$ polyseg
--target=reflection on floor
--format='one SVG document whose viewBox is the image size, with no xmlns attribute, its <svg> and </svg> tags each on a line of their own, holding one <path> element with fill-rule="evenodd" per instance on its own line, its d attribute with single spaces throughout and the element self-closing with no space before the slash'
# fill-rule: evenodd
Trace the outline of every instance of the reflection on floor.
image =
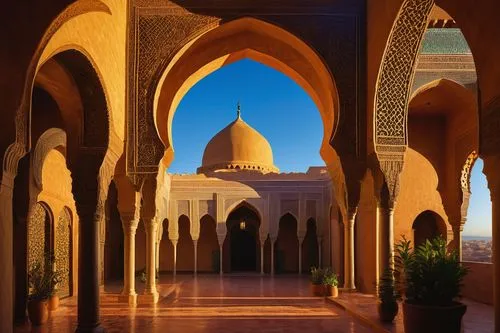
<svg viewBox="0 0 500 333">
<path fill-rule="evenodd" d="M 378 320 L 377 305 L 377 301 L 376 296 L 357 293 L 350 293 L 346 294 L 340 294 L 340 297 L 331 301 L 345 309 L 356 318 L 373 328 L 376 332 L 399 333 L 404 333 L 402 309 L 400 305 L 398 314 L 393 324 L 383 324 Z M 494 318 L 493 307 L 466 299 L 461 300 L 467 305 L 467 311 L 463 319 L 463 333 L 492 333 L 494 330 Z"/>
<path fill-rule="evenodd" d="M 196 278 L 180 275 L 175 281 L 171 278 L 162 276 L 161 286 L 179 285 L 171 295 L 162 299 L 156 306 L 140 305 L 131 309 L 127 305 L 115 303 L 110 297 L 103 297 L 101 304 L 101 320 L 108 333 L 121 332 L 135 332 L 139 333 L 156 332 L 180 333 L 215 332 L 219 333 L 230 332 L 247 332 L 251 333 L 274 332 L 302 332 L 359 333 L 372 331 L 342 310 L 324 299 L 310 296 L 309 283 L 307 277 L 288 276 L 271 278 L 266 276 L 233 276 L 201 275 Z M 43 327 L 32 330 L 29 326 L 16 328 L 15 333 L 34 332 L 73 332 L 76 326 L 76 297 L 62 301 L 59 309 L 53 312 L 49 323 Z"/>
</svg>

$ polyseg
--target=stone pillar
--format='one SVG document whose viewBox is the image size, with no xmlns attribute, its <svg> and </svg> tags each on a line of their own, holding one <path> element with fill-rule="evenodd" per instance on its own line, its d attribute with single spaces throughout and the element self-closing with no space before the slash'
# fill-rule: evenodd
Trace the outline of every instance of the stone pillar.
<svg viewBox="0 0 500 333">
<path fill-rule="evenodd" d="M 302 245 L 304 240 L 304 236 L 300 235 L 299 237 L 298 235 L 298 273 L 301 274 L 302 274 Z"/>
<path fill-rule="evenodd" d="M 452 225 L 453 237 L 456 248 L 456 250 L 459 256 L 459 260 L 462 261 L 462 234 L 466 220 L 466 218 L 463 218 L 460 224 L 454 224 Z"/>
<path fill-rule="evenodd" d="M 217 223 L 217 229 L 216 229 L 219 247 L 219 253 L 220 275 L 223 275 L 223 247 L 227 232 L 225 222 L 221 223 Z"/>
<path fill-rule="evenodd" d="M 198 241 L 197 239 L 193 239 L 194 258 L 194 268 L 193 266 L 194 275 L 198 274 L 197 273 L 197 241 Z"/>
<path fill-rule="evenodd" d="M 178 239 L 171 239 L 171 241 L 173 248 L 173 275 L 176 276 L 177 266 L 177 249 Z"/>
<path fill-rule="evenodd" d="M 349 208 L 348 213 L 348 218 L 344 225 L 344 264 L 344 288 L 349 289 L 355 289 L 355 273 L 354 250 L 354 227 L 357 210 L 357 207 L 353 208 Z"/>
<path fill-rule="evenodd" d="M 277 237 L 274 237 L 270 236 L 270 243 L 271 247 L 270 256 L 271 256 L 270 261 L 270 267 L 271 265 L 270 272 L 271 270 L 271 275 L 274 275 L 275 273 L 274 252 L 275 252 L 274 249 L 275 243 L 277 239 Z"/>
<path fill-rule="evenodd" d="M 260 249 L 260 274 L 263 275 L 264 275 L 264 242 L 261 242 Z"/>
<path fill-rule="evenodd" d="M 105 330 L 100 326 L 99 305 L 99 233 L 99 221 L 102 220 L 103 209 L 98 209 L 95 212 L 95 206 L 91 205 L 87 206 L 80 203 L 76 199 L 76 203 L 79 220 L 79 238 L 78 242 L 79 250 L 78 291 L 78 324 L 76 332 L 100 332 Z"/>
<path fill-rule="evenodd" d="M 500 332 L 500 252 L 500 227 L 500 155 L 497 156 L 484 157 L 484 164 L 483 173 L 486 175 L 490 192 L 492 205 L 492 247 L 493 277 L 493 294 L 494 316 L 494 332 Z"/>
<path fill-rule="evenodd" d="M 383 204 L 377 203 L 377 212 L 378 224 L 380 229 L 378 234 L 380 238 L 379 243 L 380 247 L 379 248 L 379 263 L 380 261 L 379 270 L 379 276 L 382 276 L 386 269 L 394 269 L 394 210 L 393 208 Z"/>
<path fill-rule="evenodd" d="M 138 227 L 139 219 L 135 218 L 135 216 L 126 216 L 122 215 L 122 225 L 124 233 L 124 285 L 122 295 L 128 298 L 128 303 L 131 305 L 135 305 L 137 302 L 137 295 L 135 289 L 135 239 L 137 227 Z"/>
<path fill-rule="evenodd" d="M 156 262 L 155 257 L 158 223 L 155 217 L 152 218 L 143 218 L 144 222 L 146 234 L 146 283 L 144 293 L 144 295 L 151 296 L 154 303 L 158 302 L 159 295 L 156 286 Z"/>
<path fill-rule="evenodd" d="M 0 267 L 2 267 L 2 272 L 0 275 L 0 319 L 0 332 L 13 333 L 13 290 L 12 292 L 13 281 L 13 206 L 12 208 L 13 194 L 14 176 L 4 170 L 2 175 L 0 191 Z"/>
<path fill-rule="evenodd" d="M 219 272 L 222 277 L 223 273 L 223 245 L 220 245 L 219 258 L 220 272 Z"/>
<path fill-rule="evenodd" d="M 318 267 L 321 268 L 322 266 L 322 237 L 317 237 L 318 249 Z"/>
</svg>

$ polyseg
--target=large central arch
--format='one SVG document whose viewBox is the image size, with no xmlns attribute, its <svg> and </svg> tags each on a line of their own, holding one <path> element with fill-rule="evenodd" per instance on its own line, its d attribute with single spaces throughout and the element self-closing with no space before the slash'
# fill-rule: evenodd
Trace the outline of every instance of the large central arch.
<svg viewBox="0 0 500 333">
<path fill-rule="evenodd" d="M 242 18 L 221 25 L 191 40 L 179 50 L 163 71 L 155 91 L 154 100 L 154 118 L 159 135 L 166 148 L 163 163 L 168 167 L 173 159 L 172 124 L 173 117 L 179 103 L 192 86 L 209 74 L 226 65 L 244 58 L 249 58 L 269 66 L 283 73 L 291 78 L 307 92 L 315 103 L 322 117 L 324 132 L 320 153 L 324 161 L 329 165 L 333 163 L 335 155 L 330 143 L 339 120 L 339 99 L 337 89 L 331 73 L 316 52 L 294 35 L 272 24 L 253 18 Z"/>
</svg>

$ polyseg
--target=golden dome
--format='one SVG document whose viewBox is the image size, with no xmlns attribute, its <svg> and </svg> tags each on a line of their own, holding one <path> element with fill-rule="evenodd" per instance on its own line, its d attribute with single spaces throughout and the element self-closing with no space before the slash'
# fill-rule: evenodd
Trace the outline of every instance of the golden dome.
<svg viewBox="0 0 500 333">
<path fill-rule="evenodd" d="M 247 170 L 258 171 L 263 173 L 276 172 L 280 171 L 274 166 L 272 149 L 268 141 L 257 131 L 241 119 L 239 104 L 238 109 L 237 118 L 213 137 L 206 146 L 203 156 L 202 162 L 202 166 L 198 169 L 198 173 L 213 171 L 226 171 Z"/>
</svg>

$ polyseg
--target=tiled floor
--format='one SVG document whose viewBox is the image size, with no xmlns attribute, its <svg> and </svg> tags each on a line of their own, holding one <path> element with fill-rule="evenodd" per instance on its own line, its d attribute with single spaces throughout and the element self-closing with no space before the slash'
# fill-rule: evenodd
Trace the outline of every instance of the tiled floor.
<svg viewBox="0 0 500 333">
<path fill-rule="evenodd" d="M 403 318 L 401 306 L 393 324 L 382 324 L 378 319 L 378 315 L 376 305 L 377 299 L 372 295 L 368 295 L 357 293 L 341 293 L 339 298 L 332 301 L 338 304 L 359 319 L 371 326 L 375 332 L 404 333 Z M 493 307 L 465 299 L 461 300 L 467 305 L 467 311 L 463 319 L 463 329 L 464 333 L 493 333 L 494 329 L 494 320 Z"/>
<path fill-rule="evenodd" d="M 139 305 L 135 308 L 130 308 L 126 305 L 117 304 L 106 296 L 101 304 L 101 322 L 108 332 L 135 332 L 139 333 L 156 332 L 160 333 L 235 332 L 263 333 L 268 332 L 301 332 L 360 333 L 372 331 L 342 310 L 322 298 L 310 297 L 308 278 L 294 276 L 273 278 L 256 276 L 224 276 L 208 275 L 195 278 L 180 275 L 175 282 L 166 277 L 162 277 L 161 284 L 166 285 L 179 284 L 179 288 L 170 296 L 162 299 L 156 306 Z M 76 325 L 76 302 L 75 298 L 62 301 L 61 307 L 53 312 L 49 323 L 43 327 L 32 330 L 29 326 L 16 328 L 15 333 L 36 332 L 73 332 Z"/>
</svg>

